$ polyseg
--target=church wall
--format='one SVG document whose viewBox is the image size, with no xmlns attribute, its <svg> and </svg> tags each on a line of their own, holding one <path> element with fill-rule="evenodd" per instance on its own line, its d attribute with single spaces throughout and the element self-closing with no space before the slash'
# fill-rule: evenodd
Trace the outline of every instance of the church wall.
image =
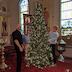
<svg viewBox="0 0 72 72">
<path fill-rule="evenodd" d="M 16 29 L 16 24 L 19 23 L 19 9 L 18 0 L 9 0 L 7 1 L 8 5 L 7 3 L 8 13 L 8 21 L 9 29 L 9 33 L 10 33 Z"/>
</svg>

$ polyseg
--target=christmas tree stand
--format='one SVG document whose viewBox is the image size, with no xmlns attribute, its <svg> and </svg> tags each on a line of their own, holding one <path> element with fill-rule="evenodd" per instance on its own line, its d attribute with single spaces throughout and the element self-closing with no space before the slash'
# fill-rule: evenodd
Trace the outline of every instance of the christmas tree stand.
<svg viewBox="0 0 72 72">
<path fill-rule="evenodd" d="M 4 51 L 4 47 L 5 43 L 3 39 L 1 37 L 0 40 L 0 69 L 2 70 L 6 70 L 4 69 L 8 67 L 7 64 L 5 64 Z"/>
</svg>

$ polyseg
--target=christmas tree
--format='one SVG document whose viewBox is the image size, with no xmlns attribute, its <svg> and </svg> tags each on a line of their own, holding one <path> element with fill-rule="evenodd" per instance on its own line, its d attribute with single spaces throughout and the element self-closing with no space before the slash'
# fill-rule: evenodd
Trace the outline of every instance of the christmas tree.
<svg viewBox="0 0 72 72">
<path fill-rule="evenodd" d="M 47 29 L 44 18 L 43 13 L 42 4 L 41 4 L 38 2 L 37 2 L 35 10 L 35 14 L 32 18 L 32 23 L 31 23 L 29 28 L 31 29 L 30 36 L 30 43 L 27 56 L 29 63 L 30 64 L 31 64 L 39 68 L 41 68 L 51 64 L 51 49 L 48 44 L 48 34 Z"/>
</svg>

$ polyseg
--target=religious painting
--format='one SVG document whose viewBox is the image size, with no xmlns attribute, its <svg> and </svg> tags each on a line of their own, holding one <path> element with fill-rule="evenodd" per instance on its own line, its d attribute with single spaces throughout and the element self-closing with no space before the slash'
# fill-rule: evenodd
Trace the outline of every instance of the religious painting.
<svg viewBox="0 0 72 72">
<path fill-rule="evenodd" d="M 24 34 L 28 34 L 28 26 L 31 22 L 31 15 L 27 14 L 23 14 L 24 20 Z"/>
<path fill-rule="evenodd" d="M 50 30 L 50 26 L 48 22 L 49 20 L 49 13 L 47 9 L 48 8 L 44 8 L 44 15 L 45 23 L 47 27 L 48 33 Z"/>
<path fill-rule="evenodd" d="M 3 16 L 2 25 L 2 36 L 7 36 L 8 35 L 7 28 L 7 24 L 5 18 Z"/>
</svg>

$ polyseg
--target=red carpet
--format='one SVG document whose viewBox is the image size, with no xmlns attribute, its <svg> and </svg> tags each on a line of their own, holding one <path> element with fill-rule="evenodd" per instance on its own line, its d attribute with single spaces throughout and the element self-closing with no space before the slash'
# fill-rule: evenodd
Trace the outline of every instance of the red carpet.
<svg viewBox="0 0 72 72">
<path fill-rule="evenodd" d="M 57 62 L 57 65 L 54 67 L 48 67 L 41 69 L 39 69 L 33 66 L 27 67 L 25 67 L 25 64 L 23 60 L 22 67 L 22 71 L 20 72 L 67 72 L 64 70 L 69 69 L 70 69 L 70 72 L 72 72 L 72 61 L 68 62 L 67 61 L 65 62 Z M 6 71 L 1 71 L 0 69 L 0 72 L 15 72 L 16 68 L 15 70 L 15 62 L 16 64 L 15 59 L 15 54 L 14 56 L 10 56 L 6 59 L 6 63 L 9 67 L 4 70 Z"/>
</svg>

